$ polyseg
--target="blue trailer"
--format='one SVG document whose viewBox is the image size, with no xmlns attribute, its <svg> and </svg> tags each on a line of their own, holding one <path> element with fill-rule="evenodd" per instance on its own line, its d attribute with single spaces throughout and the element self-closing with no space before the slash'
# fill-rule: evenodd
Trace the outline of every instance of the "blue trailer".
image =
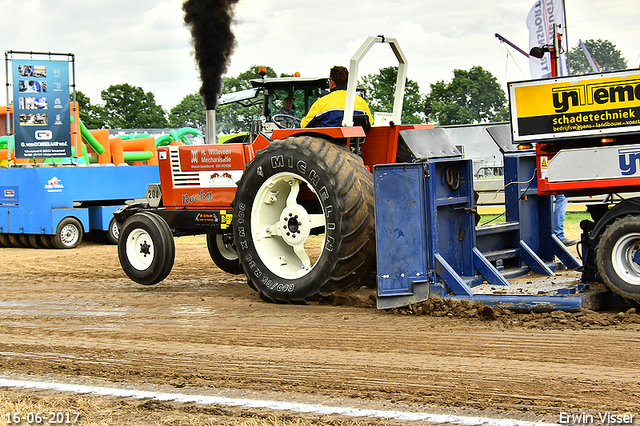
<svg viewBox="0 0 640 426">
<path fill-rule="evenodd" d="M 118 229 L 112 212 L 128 200 L 145 197 L 148 185 L 159 181 L 158 166 L 127 166 L 101 165 L 81 166 L 73 164 L 41 163 L 0 169 L 0 245 L 10 247 L 58 248 L 75 248 L 86 234 L 97 235 L 112 243 L 117 241 Z"/>
</svg>

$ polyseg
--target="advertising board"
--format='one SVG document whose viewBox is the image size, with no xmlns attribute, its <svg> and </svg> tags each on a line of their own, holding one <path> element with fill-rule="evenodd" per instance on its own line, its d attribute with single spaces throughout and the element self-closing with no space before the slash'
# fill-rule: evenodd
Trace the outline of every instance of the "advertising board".
<svg viewBox="0 0 640 426">
<path fill-rule="evenodd" d="M 40 158 L 71 157 L 69 74 L 69 61 L 17 59 L 12 61 L 13 81 L 13 104 L 15 108 L 14 118 L 15 140 L 15 152 L 16 158 Z"/>
<path fill-rule="evenodd" d="M 627 133 L 640 131 L 640 70 L 627 71 L 578 76 L 508 83 L 513 139 L 514 143 L 552 139 L 556 139 Z"/>
</svg>

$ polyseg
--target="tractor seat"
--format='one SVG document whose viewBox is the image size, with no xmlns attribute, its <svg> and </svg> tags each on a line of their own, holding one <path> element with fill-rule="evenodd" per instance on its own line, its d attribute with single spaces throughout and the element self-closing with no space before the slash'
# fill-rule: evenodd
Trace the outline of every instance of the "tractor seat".
<svg viewBox="0 0 640 426">
<path fill-rule="evenodd" d="M 358 126 L 363 128 L 366 133 L 371 126 L 369 125 L 368 116 L 365 114 L 354 114 L 353 119 L 353 126 Z M 365 137 L 355 137 L 351 138 L 350 145 L 351 151 L 362 157 L 363 153 L 362 154 L 361 146 L 365 141 Z"/>
<path fill-rule="evenodd" d="M 366 132 L 370 127 L 368 119 L 368 116 L 365 114 L 354 114 L 353 119 L 353 125 L 362 127 Z"/>
</svg>

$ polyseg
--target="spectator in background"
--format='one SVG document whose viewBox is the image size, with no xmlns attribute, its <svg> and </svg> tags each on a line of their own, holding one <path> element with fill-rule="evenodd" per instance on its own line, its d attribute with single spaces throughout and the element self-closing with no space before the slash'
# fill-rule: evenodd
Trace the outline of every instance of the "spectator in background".
<svg viewBox="0 0 640 426">
<path fill-rule="evenodd" d="M 563 194 L 559 194 L 554 196 L 555 198 L 552 227 L 553 225 L 553 233 L 564 245 L 568 247 L 576 244 L 578 242 L 575 240 L 566 238 L 564 231 L 564 223 L 566 211 L 567 203 L 567 198 Z"/>
</svg>

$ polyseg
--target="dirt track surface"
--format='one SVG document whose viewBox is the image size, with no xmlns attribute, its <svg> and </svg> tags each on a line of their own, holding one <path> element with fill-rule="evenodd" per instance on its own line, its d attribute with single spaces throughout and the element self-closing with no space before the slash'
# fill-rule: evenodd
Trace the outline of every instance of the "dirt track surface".
<svg viewBox="0 0 640 426">
<path fill-rule="evenodd" d="M 470 306 L 433 306 L 388 312 L 376 310 L 369 291 L 303 306 L 270 304 L 262 301 L 246 284 L 243 276 L 232 276 L 218 270 L 209 259 L 203 237 L 184 237 L 176 239 L 176 263 L 167 280 L 149 288 L 131 282 L 120 269 L 116 247 L 83 242 L 76 250 L 0 249 L 4 265 L 0 288 L 0 373 L 2 377 L 80 383 L 99 383 L 104 386 L 136 388 L 160 387 L 178 392 L 207 393 L 224 392 L 259 398 L 439 413 L 480 414 L 490 417 L 558 422 L 560 412 L 616 412 L 640 415 L 640 316 L 633 311 L 597 313 L 512 314 Z M 107 424 L 175 424 L 195 413 L 217 425 L 252 415 L 294 419 L 301 417 L 323 424 L 319 416 L 180 404 L 98 397 L 85 397 L 112 414 Z M 65 398 L 62 393 L 1 388 L 0 394 L 5 400 Z M 358 424 L 390 424 L 394 421 L 357 418 Z"/>
</svg>

